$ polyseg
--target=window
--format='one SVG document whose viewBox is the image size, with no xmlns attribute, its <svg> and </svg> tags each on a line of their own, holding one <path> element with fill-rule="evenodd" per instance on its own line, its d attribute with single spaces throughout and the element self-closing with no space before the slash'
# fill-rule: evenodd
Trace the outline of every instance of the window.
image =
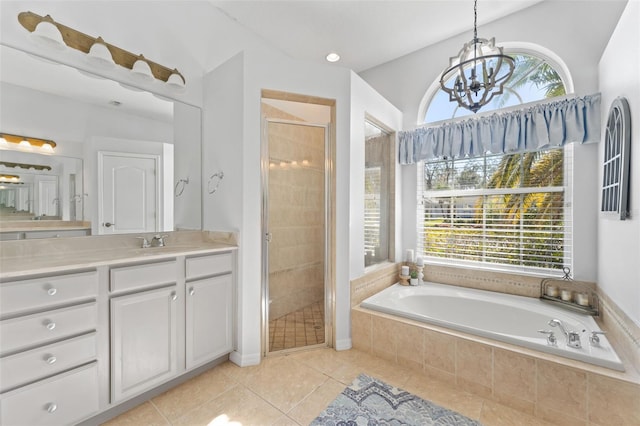
<svg viewBox="0 0 640 426">
<path fill-rule="evenodd" d="M 459 262 L 478 262 L 522 269 L 560 269 L 569 262 L 571 250 L 571 213 L 565 202 L 565 160 L 562 148 L 532 153 L 505 155 L 487 155 L 481 158 L 463 159 L 444 159 L 418 164 L 418 251 L 434 259 L 447 259 Z"/>
<path fill-rule="evenodd" d="M 391 225 L 390 216 L 392 197 L 391 198 L 392 155 L 393 143 L 391 143 L 391 135 L 373 123 L 365 121 L 365 180 L 364 195 L 365 199 L 364 212 L 364 249 L 365 267 L 387 261 L 391 252 L 390 245 Z"/>
<path fill-rule="evenodd" d="M 560 270 L 571 262 L 572 240 L 571 207 L 567 201 L 571 187 L 569 179 L 572 160 L 569 154 L 572 148 L 560 148 L 519 154 L 488 154 L 474 158 L 444 158 L 418 163 L 417 208 L 418 251 L 432 260 L 456 264 L 482 265 L 524 271 Z M 512 106 L 565 94 L 565 86 L 560 76 L 548 62 L 534 55 L 510 53 L 516 58 L 516 70 L 505 88 L 505 93 L 483 108 L 481 112 Z M 473 114 L 450 101 L 444 92 L 439 91 L 432 96 L 425 115 L 425 122 L 433 122 Z"/>
<path fill-rule="evenodd" d="M 552 65 L 546 60 L 531 54 L 509 53 L 516 61 L 516 67 L 513 75 L 505 85 L 503 94 L 497 96 L 486 106 L 482 108 L 480 112 L 505 108 L 556 96 L 561 96 L 565 94 L 565 85 L 560 75 Z M 428 123 L 454 118 L 474 115 L 471 111 L 460 107 L 454 102 L 450 102 L 448 96 L 444 91 L 440 90 L 438 84 L 438 88 L 431 98 L 423 122 Z"/>
</svg>

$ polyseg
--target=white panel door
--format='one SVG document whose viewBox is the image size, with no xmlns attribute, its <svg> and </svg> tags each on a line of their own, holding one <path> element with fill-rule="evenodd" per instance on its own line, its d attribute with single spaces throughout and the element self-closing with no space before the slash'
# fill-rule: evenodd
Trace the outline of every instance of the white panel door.
<svg viewBox="0 0 640 426">
<path fill-rule="evenodd" d="M 58 185 L 57 180 L 40 180 L 38 183 L 38 216 L 59 216 L 59 210 Z"/>
<path fill-rule="evenodd" d="M 99 186 L 100 197 L 99 204 L 99 234 L 153 232 L 159 230 L 158 204 L 159 200 L 159 184 L 157 176 L 158 157 L 138 154 L 111 153 L 99 152 L 99 167 L 101 171 Z"/>
</svg>

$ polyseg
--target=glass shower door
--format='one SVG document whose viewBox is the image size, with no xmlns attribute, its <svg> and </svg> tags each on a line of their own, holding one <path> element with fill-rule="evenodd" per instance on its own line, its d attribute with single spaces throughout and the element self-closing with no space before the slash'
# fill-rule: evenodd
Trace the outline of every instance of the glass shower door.
<svg viewBox="0 0 640 426">
<path fill-rule="evenodd" d="M 312 125 L 296 122 L 268 119 L 265 125 L 265 134 L 267 142 L 267 154 L 264 159 L 264 186 L 263 225 L 265 229 L 265 249 L 264 270 L 266 305 L 265 321 L 269 325 L 265 337 L 267 341 L 265 352 L 276 352 L 317 345 L 325 345 L 327 341 L 325 315 L 327 236 L 327 181 L 325 167 L 327 140 L 327 126 Z"/>
</svg>

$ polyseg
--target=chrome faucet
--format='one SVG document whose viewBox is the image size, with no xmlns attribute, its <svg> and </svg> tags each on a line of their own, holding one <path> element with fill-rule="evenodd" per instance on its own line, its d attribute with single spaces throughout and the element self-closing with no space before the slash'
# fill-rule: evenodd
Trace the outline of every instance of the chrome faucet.
<svg viewBox="0 0 640 426">
<path fill-rule="evenodd" d="M 556 346 L 557 344 L 557 339 L 555 336 L 553 331 L 543 330 L 538 330 L 539 333 L 542 333 L 547 335 L 547 344 L 551 346 Z"/>
<path fill-rule="evenodd" d="M 607 333 L 603 331 L 592 331 L 590 336 L 589 337 L 589 341 L 592 346 L 600 346 L 600 339 L 598 335 L 603 335 Z"/>
<path fill-rule="evenodd" d="M 169 235 L 161 235 L 157 234 L 159 235 L 155 235 L 152 240 L 152 246 L 155 242 L 156 247 L 163 247 L 166 245 L 165 240 L 168 236 Z"/>
<path fill-rule="evenodd" d="M 576 332 L 572 331 L 568 331 L 560 320 L 556 319 L 551 319 L 548 324 L 553 327 L 558 326 L 563 334 L 564 334 L 567 340 L 567 345 L 574 348 L 581 348 L 580 335 Z"/>
<path fill-rule="evenodd" d="M 142 248 L 147 248 L 151 247 L 151 245 L 147 239 L 147 238 L 143 236 L 141 237 L 135 237 L 142 240 L 141 247 Z"/>
</svg>

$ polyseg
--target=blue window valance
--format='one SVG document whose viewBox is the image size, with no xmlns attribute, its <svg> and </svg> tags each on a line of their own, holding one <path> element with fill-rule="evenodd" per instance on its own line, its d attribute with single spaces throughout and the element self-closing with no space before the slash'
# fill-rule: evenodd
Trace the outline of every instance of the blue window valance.
<svg viewBox="0 0 640 426">
<path fill-rule="evenodd" d="M 433 126 L 398 132 L 400 164 L 410 164 L 423 160 L 445 157 L 453 158 L 482 156 L 486 153 L 516 153 L 536 151 L 547 148 L 560 147 L 568 143 L 578 142 L 583 143 L 598 142 L 600 138 L 600 104 L 601 94 L 596 94 L 535 104 L 531 106 L 505 112 L 497 112 Z"/>
</svg>

